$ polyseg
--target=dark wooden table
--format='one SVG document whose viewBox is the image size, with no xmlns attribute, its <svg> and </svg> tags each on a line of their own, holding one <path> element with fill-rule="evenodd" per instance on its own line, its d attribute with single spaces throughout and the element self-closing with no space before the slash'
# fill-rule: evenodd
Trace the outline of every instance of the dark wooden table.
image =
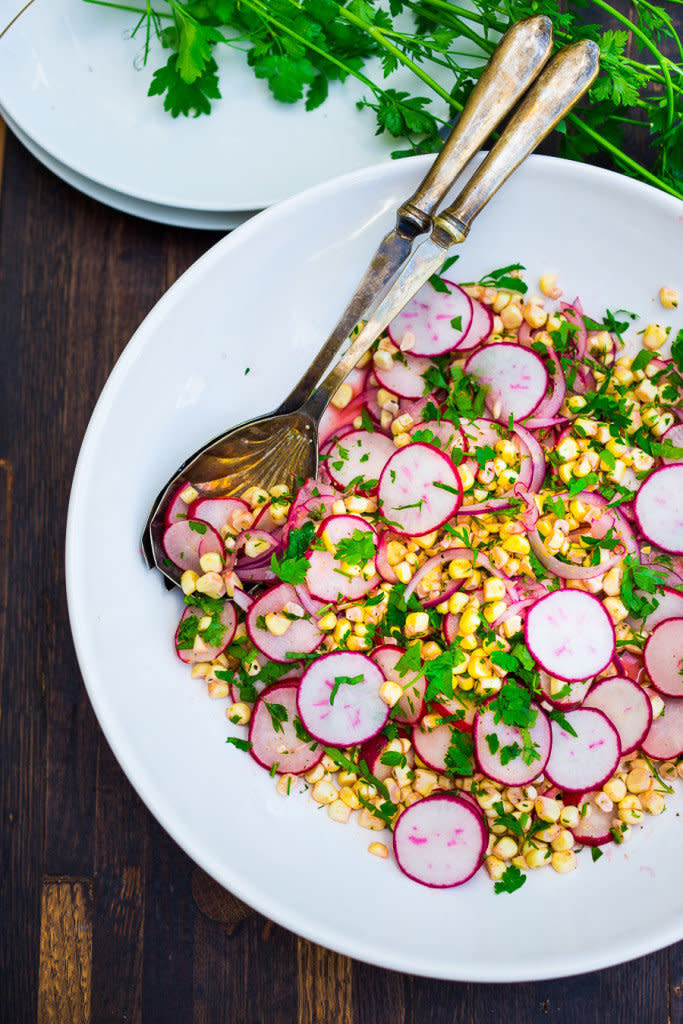
<svg viewBox="0 0 683 1024">
<path fill-rule="evenodd" d="M 140 321 L 175 279 L 219 238 L 215 235 L 154 225 L 105 208 L 68 187 L 41 166 L 8 133 L 0 207 L 0 1024 L 108 1022 L 183 1024 L 444 1024 L 586 1022 L 621 1024 L 683 1024 L 683 943 L 621 967 L 571 979 L 531 984 L 490 986 L 432 981 L 377 969 L 314 946 L 250 911 L 205 876 L 161 829 L 124 778 L 93 716 L 77 666 L 68 625 L 64 584 L 63 549 L 69 487 L 81 440 L 93 408 L 113 364 Z"/>
</svg>

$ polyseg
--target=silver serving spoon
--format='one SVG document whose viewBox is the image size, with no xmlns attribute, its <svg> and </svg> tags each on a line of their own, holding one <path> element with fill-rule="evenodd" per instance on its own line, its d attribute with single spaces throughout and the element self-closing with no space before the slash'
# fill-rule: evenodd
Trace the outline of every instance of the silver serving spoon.
<svg viewBox="0 0 683 1024">
<path fill-rule="evenodd" d="M 317 428 L 320 419 L 331 398 L 355 364 L 420 287 L 440 266 L 452 245 L 464 241 L 472 220 L 525 157 L 534 149 L 585 92 L 598 71 L 599 50 L 596 45 L 587 41 L 561 51 L 529 92 L 496 144 L 452 205 L 435 219 L 432 235 L 407 262 L 401 274 L 366 325 L 334 367 L 300 407 L 290 412 L 278 412 L 237 427 L 202 449 L 184 465 L 167 485 L 154 507 L 142 538 L 148 565 L 154 564 L 173 582 L 178 584 L 181 573 L 166 560 L 162 545 L 167 501 L 180 482 L 188 481 L 203 496 L 236 495 L 255 485 L 265 488 L 316 475 L 318 466 Z"/>
</svg>

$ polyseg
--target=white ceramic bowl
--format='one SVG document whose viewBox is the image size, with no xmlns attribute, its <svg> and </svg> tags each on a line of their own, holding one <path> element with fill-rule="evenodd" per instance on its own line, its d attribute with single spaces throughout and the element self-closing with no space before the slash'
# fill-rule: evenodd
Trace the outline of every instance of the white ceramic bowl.
<svg viewBox="0 0 683 1024">
<path fill-rule="evenodd" d="M 95 409 L 81 452 L 72 489 L 67 538 L 67 579 L 70 616 L 80 665 L 95 712 L 120 764 L 154 815 L 191 857 L 228 889 L 269 917 L 316 942 L 377 965 L 439 978 L 484 981 L 539 979 L 603 968 L 683 938 L 683 887 L 680 883 L 683 818 L 670 810 L 593 864 L 587 851 L 580 856 L 578 870 L 562 878 L 550 870 L 531 873 L 522 891 L 497 896 L 483 871 L 462 889 L 431 891 L 406 879 L 394 864 L 368 855 L 367 845 L 377 834 L 333 823 L 306 798 L 281 798 L 268 774 L 226 741 L 225 702 L 212 702 L 173 653 L 172 637 L 181 608 L 180 595 L 166 593 L 159 575 L 144 568 L 139 548 L 140 531 L 157 490 L 187 454 L 232 423 L 272 408 L 296 380 L 343 307 L 383 232 L 392 224 L 395 209 L 421 177 L 429 161 L 418 158 L 363 170 L 315 188 L 263 213 L 218 243 L 175 284 L 148 316 L 122 354 Z M 656 296 L 662 283 L 680 287 L 683 204 L 624 177 L 574 163 L 534 157 L 521 169 L 477 221 L 454 272 L 461 281 L 518 260 L 527 266 L 532 292 L 541 271 L 555 271 L 568 296 L 580 295 L 588 313 L 626 306 L 642 314 L 645 323 L 662 315 Z"/>
</svg>

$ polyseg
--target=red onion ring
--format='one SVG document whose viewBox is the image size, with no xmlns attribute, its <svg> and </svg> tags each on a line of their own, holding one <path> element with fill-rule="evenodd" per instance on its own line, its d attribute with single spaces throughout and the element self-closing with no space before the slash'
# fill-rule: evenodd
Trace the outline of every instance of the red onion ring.
<svg viewBox="0 0 683 1024">
<path fill-rule="evenodd" d="M 429 558 L 422 564 L 407 585 L 403 595 L 404 601 L 407 602 L 422 578 L 429 574 L 435 566 L 440 565 L 458 558 L 471 560 L 476 568 L 482 567 L 495 576 L 503 578 L 501 573 L 492 566 L 488 557 L 481 551 L 474 552 L 467 548 L 448 548 Z M 446 597 L 440 596 L 434 603 L 440 603 Z M 460 586 L 466 581 L 453 581 Z M 430 606 L 425 603 L 425 607 Z"/>
</svg>

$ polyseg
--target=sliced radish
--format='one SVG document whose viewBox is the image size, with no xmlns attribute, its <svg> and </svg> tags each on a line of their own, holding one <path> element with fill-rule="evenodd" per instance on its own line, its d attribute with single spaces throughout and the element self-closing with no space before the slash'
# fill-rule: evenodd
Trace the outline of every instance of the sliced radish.
<svg viewBox="0 0 683 1024">
<path fill-rule="evenodd" d="M 187 520 L 189 507 L 182 497 L 182 495 L 189 485 L 185 482 L 178 485 L 169 501 L 165 515 L 165 523 L 167 526 L 173 523 Z"/>
<path fill-rule="evenodd" d="M 552 745 L 550 723 L 542 709 L 538 708 L 534 725 L 528 729 L 528 738 L 538 758 L 527 764 L 523 756 L 524 738 L 520 730 L 501 721 L 495 722 L 496 713 L 484 706 L 477 712 L 474 722 L 473 735 L 475 756 L 480 770 L 489 778 L 506 786 L 526 785 L 542 773 L 549 759 Z M 503 764 L 504 750 L 508 747 L 508 754 L 512 754 L 511 747 L 520 751 Z"/>
<path fill-rule="evenodd" d="M 673 618 L 661 622 L 649 637 L 644 649 L 644 659 L 645 667 L 654 686 L 660 694 L 676 698 L 683 698 L 683 618 Z"/>
<path fill-rule="evenodd" d="M 412 342 L 411 354 L 415 356 L 433 356 L 443 354 L 457 347 L 469 331 L 473 313 L 473 305 L 468 295 L 457 285 L 449 281 L 445 281 L 448 292 L 437 292 L 429 282 L 421 288 L 387 328 L 392 341 L 400 348 L 408 341 Z"/>
<path fill-rule="evenodd" d="M 654 471 L 642 484 L 636 495 L 634 503 L 634 514 L 644 535 L 653 543 L 663 550 L 672 553 L 683 553 L 683 505 L 680 500 L 683 489 L 683 464 L 674 464 Z"/>
<path fill-rule="evenodd" d="M 641 748 L 648 756 L 658 759 L 664 760 L 683 755 L 683 699 L 664 697 L 664 713 L 654 719 L 646 737 L 641 744 Z"/>
<path fill-rule="evenodd" d="M 392 439 L 381 433 L 362 430 L 353 430 L 334 442 L 329 451 L 329 456 L 326 461 L 326 468 L 335 484 L 344 489 L 352 485 L 363 484 L 362 492 L 367 493 L 376 490 L 381 473 L 387 462 L 396 450 Z"/>
<path fill-rule="evenodd" d="M 250 751 L 253 758 L 265 768 L 279 774 L 302 774 L 316 765 L 321 759 L 324 752 L 320 743 L 301 740 L 297 735 L 296 723 L 298 716 L 297 702 L 298 682 L 277 682 L 262 693 L 254 706 L 249 729 Z"/>
<path fill-rule="evenodd" d="M 605 669 L 612 659 L 615 649 L 614 627 L 603 605 L 591 595 L 574 589 L 563 589 L 551 593 L 537 601 L 528 611 L 525 623 L 526 643 L 535 660 L 550 674 L 559 679 L 568 681 L 585 680 L 598 674 Z"/>
<path fill-rule="evenodd" d="M 326 549 L 314 548 L 308 552 L 309 566 L 306 575 L 306 584 L 312 596 L 324 602 L 342 600 L 357 600 L 376 586 L 380 579 L 376 573 L 366 577 L 362 572 L 354 576 L 344 566 L 343 556 L 337 557 L 336 552 L 341 542 L 358 537 L 358 534 L 369 535 L 376 547 L 376 535 L 372 526 L 358 516 L 344 515 L 327 517 L 321 524 L 318 531 L 318 537 L 324 541 Z M 335 554 L 328 550 L 328 546 L 334 548 Z"/>
<path fill-rule="evenodd" d="M 401 813 L 396 822 L 393 839 L 394 852 L 400 869 L 410 878 L 428 887 L 445 888 L 461 885 L 473 876 L 482 863 L 488 840 L 488 832 L 482 814 L 471 802 L 453 794 L 436 794 L 414 804 Z"/>
<path fill-rule="evenodd" d="M 471 298 L 473 313 L 469 329 L 456 347 L 458 352 L 469 351 L 477 347 L 489 337 L 493 330 L 493 314 L 491 309 L 478 300 Z"/>
<path fill-rule="evenodd" d="M 606 812 L 595 802 L 595 798 L 599 796 L 599 790 L 583 794 L 577 804 L 580 815 L 583 808 L 588 807 L 589 811 L 584 811 L 577 826 L 571 829 L 574 839 L 582 845 L 591 847 L 603 845 L 611 841 L 613 837 L 611 830 L 614 817 L 614 809 Z"/>
<path fill-rule="evenodd" d="M 582 708 L 594 708 L 603 712 L 614 726 L 619 736 L 622 756 L 638 748 L 648 731 L 652 722 L 652 705 L 645 691 L 634 681 L 626 677 L 613 676 L 595 683 L 583 703 Z"/>
<path fill-rule="evenodd" d="M 384 681 L 381 671 L 367 656 L 354 652 L 334 652 L 322 656 L 312 663 L 305 672 L 299 685 L 298 708 L 303 724 L 310 734 L 325 743 L 346 747 L 366 741 L 381 731 L 389 718 L 389 708 L 379 696 L 379 691 Z"/>
<path fill-rule="evenodd" d="M 224 546 L 220 537 L 213 528 L 205 522 L 189 519 L 184 521 L 177 521 L 166 528 L 163 537 L 162 542 L 165 553 L 172 563 L 183 571 L 192 570 L 201 574 L 202 570 L 199 562 L 200 554 L 199 549 L 201 544 L 202 549 L 201 554 L 215 552 L 224 555 Z"/>
<path fill-rule="evenodd" d="M 273 518 L 273 503 L 270 502 L 259 509 L 254 519 L 253 528 L 275 535 L 279 537 L 283 528 L 283 524 L 276 522 Z M 276 508 L 281 506 L 276 505 Z"/>
<path fill-rule="evenodd" d="M 394 354 L 391 368 L 387 370 L 376 367 L 375 372 L 380 385 L 387 390 L 400 398 L 411 399 L 420 398 L 425 392 L 425 380 L 422 375 L 433 365 L 430 359 L 401 352 Z"/>
<path fill-rule="evenodd" d="M 413 443 L 397 450 L 385 466 L 381 476 L 378 491 L 384 517 L 401 532 L 410 536 L 426 534 L 440 526 L 455 514 L 462 501 L 462 485 L 458 474 L 450 459 L 432 445 L 421 443 Z"/>
<path fill-rule="evenodd" d="M 382 755 L 386 752 L 389 742 L 382 732 L 361 744 L 360 750 L 360 760 L 365 761 L 370 773 L 377 779 L 383 782 L 390 778 L 392 774 L 393 766 L 385 763 L 382 759 Z M 405 754 L 407 767 L 412 768 L 414 764 L 414 755 L 412 749 Z"/>
<path fill-rule="evenodd" d="M 401 539 L 389 530 L 384 530 L 380 536 L 375 558 L 376 568 L 379 575 L 385 582 L 394 584 L 398 582 L 398 578 L 393 568 L 388 559 L 388 545 L 391 541 L 395 541 Z"/>
<path fill-rule="evenodd" d="M 197 519 L 210 524 L 219 534 L 223 534 L 228 527 L 235 532 L 239 532 L 234 524 L 235 517 L 250 515 L 251 511 L 247 503 L 240 499 L 221 497 L 214 498 L 198 498 L 189 508 L 189 518 Z"/>
<path fill-rule="evenodd" d="M 683 617 L 683 592 L 682 592 L 671 587 L 665 586 L 662 594 L 657 595 L 658 607 L 646 617 L 644 621 L 644 628 L 649 631 L 654 629 L 660 623 L 669 618 L 679 618 Z"/>
<path fill-rule="evenodd" d="M 548 386 L 548 375 L 543 362 L 535 352 L 517 345 L 503 342 L 488 346 L 474 353 L 465 364 L 465 372 L 477 378 L 486 391 L 486 405 L 496 420 L 507 424 L 511 415 L 516 422 L 530 415 L 539 405 L 544 397 Z"/>
<path fill-rule="evenodd" d="M 541 669 L 539 673 L 540 685 L 546 700 L 554 706 L 568 709 L 572 709 L 581 705 L 589 690 L 592 679 L 571 682 L 557 679 Z"/>
<path fill-rule="evenodd" d="M 551 725 L 552 735 L 552 748 L 545 770 L 546 777 L 560 789 L 572 792 L 581 792 L 601 787 L 613 774 L 617 767 L 621 753 L 618 731 L 600 710 L 580 708 L 566 713 L 565 720 L 576 736 L 553 721 Z"/>
<path fill-rule="evenodd" d="M 467 442 L 462 428 L 447 420 L 429 420 L 422 422 L 418 422 L 410 431 L 417 441 L 431 444 L 452 457 L 451 453 L 454 449 L 463 453 L 467 448 Z"/>
<path fill-rule="evenodd" d="M 294 659 L 296 655 L 312 653 L 322 643 L 323 637 L 315 622 L 306 617 L 293 619 L 283 635 L 278 636 L 270 632 L 260 621 L 271 613 L 282 613 L 287 604 L 300 604 L 295 588 L 288 584 L 280 584 L 268 590 L 257 599 L 248 611 L 245 621 L 249 637 L 257 648 L 271 660 L 281 663 L 288 663 Z"/>
<path fill-rule="evenodd" d="M 661 439 L 662 443 L 668 441 L 674 446 L 683 450 L 683 422 L 672 426 L 665 432 Z M 666 465 L 678 464 L 683 462 L 683 455 L 673 457 L 663 457 L 662 461 Z"/>
<path fill-rule="evenodd" d="M 438 772 L 443 772 L 447 769 L 446 756 L 453 739 L 453 726 L 447 723 L 439 725 L 434 729 L 427 731 L 423 731 L 421 723 L 413 726 L 412 735 L 413 746 L 416 753 L 427 766 Z"/>
<path fill-rule="evenodd" d="M 398 683 L 403 689 L 403 695 L 394 707 L 392 717 L 395 722 L 403 724 L 412 724 L 418 721 L 423 713 L 424 703 L 424 695 L 426 688 L 426 680 L 424 675 L 414 671 L 407 671 L 403 674 L 395 667 L 405 653 L 404 649 L 394 645 L 382 645 L 372 652 L 372 660 L 376 663 L 386 680 Z"/>
<path fill-rule="evenodd" d="M 237 617 L 234 606 L 227 601 L 223 606 L 220 616 L 220 624 L 224 628 L 218 643 L 208 643 L 202 636 L 202 632 L 197 630 L 192 646 L 187 646 L 188 641 L 183 639 L 183 624 L 191 618 L 200 620 L 206 615 L 201 608 L 192 604 L 185 608 L 175 635 L 175 645 L 177 654 L 181 661 L 187 664 L 210 661 L 218 657 L 228 646 L 234 637 L 237 625 Z"/>
<path fill-rule="evenodd" d="M 456 689 L 453 698 L 442 697 L 431 705 L 434 711 L 445 717 L 455 719 L 447 724 L 460 731 L 472 732 L 474 720 L 477 710 L 477 705 L 471 695 Z"/>
<path fill-rule="evenodd" d="M 301 605 L 309 615 L 318 616 L 322 609 L 328 607 L 328 603 L 313 597 L 305 584 L 295 585 L 297 597 Z"/>
</svg>

